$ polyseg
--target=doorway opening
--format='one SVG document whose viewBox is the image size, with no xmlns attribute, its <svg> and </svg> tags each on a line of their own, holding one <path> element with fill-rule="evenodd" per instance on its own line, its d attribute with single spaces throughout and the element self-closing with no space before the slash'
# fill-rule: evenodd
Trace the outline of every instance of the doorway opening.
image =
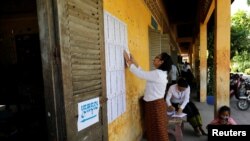
<svg viewBox="0 0 250 141">
<path fill-rule="evenodd" d="M 37 14 L 36 1 L 32 0 L 5 0 L 1 2 L 0 11 L 0 141 L 15 141 L 19 140 L 34 141 L 47 141 L 48 138 L 45 109 L 45 103 L 43 81 L 39 34 Z"/>
</svg>

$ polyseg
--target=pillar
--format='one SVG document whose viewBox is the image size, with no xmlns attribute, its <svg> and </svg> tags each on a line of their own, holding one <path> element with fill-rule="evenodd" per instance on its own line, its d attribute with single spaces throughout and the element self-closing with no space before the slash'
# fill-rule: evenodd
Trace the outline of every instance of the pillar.
<svg viewBox="0 0 250 141">
<path fill-rule="evenodd" d="M 215 3 L 215 45 L 214 52 L 215 60 L 214 58 L 215 70 L 215 103 L 214 110 L 215 114 L 216 112 L 222 105 L 226 105 L 229 106 L 230 102 L 229 92 L 230 92 L 229 88 L 230 78 L 229 79 L 230 71 L 230 23 L 231 17 L 230 12 L 231 0 L 216 0 Z"/>
<path fill-rule="evenodd" d="M 207 93 L 207 24 L 205 24 L 201 23 L 200 26 L 200 55 L 199 53 L 200 61 L 200 102 L 204 102 L 206 101 Z"/>
</svg>

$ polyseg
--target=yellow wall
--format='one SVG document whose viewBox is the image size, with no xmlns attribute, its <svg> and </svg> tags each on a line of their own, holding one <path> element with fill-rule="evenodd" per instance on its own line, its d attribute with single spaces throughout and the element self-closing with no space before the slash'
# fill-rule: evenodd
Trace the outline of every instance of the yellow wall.
<svg viewBox="0 0 250 141">
<path fill-rule="evenodd" d="M 151 14 L 149 10 L 143 0 L 104 0 L 104 10 L 108 12 L 122 21 L 127 24 L 128 36 L 128 46 L 130 51 L 139 64 L 143 69 L 148 70 L 149 68 L 149 63 L 152 63 L 151 61 L 149 62 L 149 52 L 148 29 L 151 23 Z M 139 100 L 142 96 L 144 92 L 145 85 L 145 81 L 137 78 L 126 68 L 126 112 L 119 117 L 111 123 L 108 126 L 109 141 L 136 141 L 140 139 L 142 135 L 141 117 L 140 114 L 141 114 L 139 104 Z"/>
</svg>

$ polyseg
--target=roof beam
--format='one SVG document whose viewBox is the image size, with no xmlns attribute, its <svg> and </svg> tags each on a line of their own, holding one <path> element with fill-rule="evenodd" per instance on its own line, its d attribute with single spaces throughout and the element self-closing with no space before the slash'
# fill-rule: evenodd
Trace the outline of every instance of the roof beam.
<svg viewBox="0 0 250 141">
<path fill-rule="evenodd" d="M 211 4 L 207 13 L 205 17 L 204 23 L 202 24 L 207 24 L 215 8 L 215 0 L 212 0 Z"/>
</svg>

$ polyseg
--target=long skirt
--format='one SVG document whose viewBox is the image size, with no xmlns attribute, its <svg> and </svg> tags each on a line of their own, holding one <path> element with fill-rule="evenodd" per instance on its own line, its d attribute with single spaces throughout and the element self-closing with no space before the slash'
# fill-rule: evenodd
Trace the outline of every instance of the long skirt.
<svg viewBox="0 0 250 141">
<path fill-rule="evenodd" d="M 166 104 L 163 98 L 158 100 L 148 102 L 144 101 L 144 105 L 145 121 L 146 133 L 147 141 L 167 141 L 169 140 L 168 136 L 167 127 L 167 123 Z"/>
</svg>

